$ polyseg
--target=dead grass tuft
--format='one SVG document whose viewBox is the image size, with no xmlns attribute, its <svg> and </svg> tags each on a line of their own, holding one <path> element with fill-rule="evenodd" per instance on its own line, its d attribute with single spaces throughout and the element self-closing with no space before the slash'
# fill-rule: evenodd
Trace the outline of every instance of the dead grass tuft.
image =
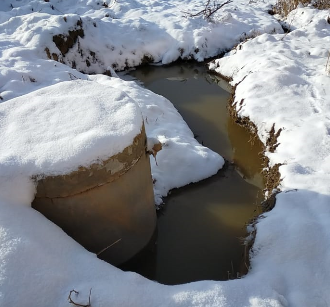
<svg viewBox="0 0 330 307">
<path fill-rule="evenodd" d="M 293 10 L 297 8 L 300 3 L 304 6 L 306 6 L 310 4 L 314 6 L 316 8 L 322 10 L 326 9 L 330 9 L 330 0 L 278 0 L 274 6 L 272 12 L 279 15 L 286 16 Z"/>
</svg>

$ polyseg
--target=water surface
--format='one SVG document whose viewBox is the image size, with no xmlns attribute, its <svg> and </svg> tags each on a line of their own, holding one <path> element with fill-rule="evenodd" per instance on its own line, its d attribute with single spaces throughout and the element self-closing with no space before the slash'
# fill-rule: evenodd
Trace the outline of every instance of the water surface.
<svg viewBox="0 0 330 307">
<path fill-rule="evenodd" d="M 207 72 L 203 65 L 191 64 L 177 64 L 172 66 L 164 67 L 148 66 L 134 71 L 129 74 L 143 82 L 145 87 L 169 99 L 179 111 L 194 133 L 197 140 L 201 143 L 222 155 L 229 163 L 216 175 L 203 181 L 175 190 L 164 200 L 164 208 L 159 212 L 157 240 L 136 258 L 122 266 L 123 269 L 135 271 L 153 280 L 166 284 L 178 284 L 200 280 L 227 280 L 247 271 L 243 258 L 244 248 L 240 239 L 246 236 L 245 226 L 253 216 L 257 206 L 262 198 L 261 190 L 263 186 L 260 172 L 262 168 L 259 153 L 263 150 L 259 141 L 251 142 L 251 136 L 245 129 L 237 125 L 229 116 L 226 108 L 230 94 L 228 83 L 220 87 Z"/>
</svg>

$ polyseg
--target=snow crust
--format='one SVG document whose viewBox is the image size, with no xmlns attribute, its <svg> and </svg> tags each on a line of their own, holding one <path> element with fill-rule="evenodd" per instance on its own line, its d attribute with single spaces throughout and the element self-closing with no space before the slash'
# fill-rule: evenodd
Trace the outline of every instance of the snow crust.
<svg viewBox="0 0 330 307">
<path fill-rule="evenodd" d="M 109 8 L 102 6 L 103 1 L 81 0 L 52 0 L 48 2 L 33 0 L 1 0 L 0 5 L 0 264 L 0 306 L 70 306 L 67 297 L 72 288 L 80 293 L 71 297 L 78 303 L 86 305 L 91 288 L 91 306 L 150 306 L 297 307 L 326 306 L 330 304 L 328 288 L 330 277 L 330 233 L 328 225 L 330 216 L 329 99 L 330 80 L 325 68 L 330 36 L 327 13 L 300 7 L 287 18 L 294 31 L 285 35 L 276 19 L 266 13 L 270 2 L 234 1 L 216 14 L 211 22 L 198 18 L 185 18 L 183 11 L 196 12 L 203 6 L 200 1 L 159 0 L 155 1 L 105 1 Z M 158 167 L 151 158 L 157 203 L 169 189 L 213 175 L 223 164 L 222 158 L 196 142 L 190 130 L 168 100 L 130 82 L 101 75 L 88 75 L 71 68 L 73 61 L 78 69 L 87 73 L 98 73 L 140 64 L 143 58 L 166 64 L 179 58 L 191 57 L 200 61 L 232 47 L 242 39 L 257 34 L 261 35 L 245 43 L 214 64 L 213 68 L 237 82 L 236 101 L 243 101 L 239 115 L 248 116 L 257 125 L 259 136 L 264 143 L 273 124 L 276 130 L 283 129 L 278 139 L 279 145 L 274 153 L 267 152 L 271 164 L 286 163 L 280 167 L 282 178 L 281 189 L 285 191 L 277 196 L 276 208 L 259 219 L 249 274 L 242 279 L 223 282 L 205 281 L 169 287 L 147 280 L 134 273 L 125 273 L 100 260 L 77 244 L 56 226 L 28 206 L 35 194 L 31 175 L 59 171 L 59 162 L 63 172 L 120 150 L 140 131 L 143 115 L 148 136 L 163 142 L 163 150 L 157 154 Z M 47 59 L 45 48 L 51 53 L 60 54 L 53 40 L 53 35 L 67 35 L 78 28 L 85 34 L 61 60 L 66 64 Z M 112 102 L 116 100 L 116 105 L 124 109 L 117 118 L 118 124 L 129 131 L 127 136 L 111 135 L 112 120 Z M 72 121 L 72 125 L 57 131 L 56 126 Z M 117 147 L 106 142 L 121 137 Z M 56 137 L 48 144 L 51 130 Z M 76 94 L 66 103 L 72 89 Z M 90 97 L 82 105 L 81 96 Z M 78 121 L 79 116 L 85 117 L 83 123 Z M 95 124 L 101 118 L 102 125 Z"/>
</svg>

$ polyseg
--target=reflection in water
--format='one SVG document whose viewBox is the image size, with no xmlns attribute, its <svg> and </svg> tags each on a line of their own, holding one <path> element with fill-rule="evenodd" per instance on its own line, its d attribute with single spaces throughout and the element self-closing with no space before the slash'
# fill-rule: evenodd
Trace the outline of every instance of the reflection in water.
<svg viewBox="0 0 330 307">
<path fill-rule="evenodd" d="M 165 284 L 177 284 L 205 279 L 222 280 L 228 279 L 228 272 L 233 276 L 238 272 L 244 271 L 244 265 L 242 261 L 243 247 L 239 238 L 246 236 L 245 225 L 253 215 L 256 206 L 261 200 L 262 194 L 261 161 L 258 154 L 262 149 L 261 144 L 257 142 L 253 145 L 249 142 L 250 136 L 244 129 L 233 122 L 226 109 L 229 93 L 214 83 L 203 65 L 191 64 L 179 64 L 167 67 L 158 67 L 150 66 L 139 69 L 130 74 L 136 78 L 142 81 L 147 88 L 169 99 L 179 111 L 195 135 L 199 142 L 219 153 L 230 162 L 223 171 L 208 179 L 173 191 L 165 200 L 165 205 L 159 215 L 158 222 L 158 236 L 156 245 L 152 244 L 146 251 L 121 268 L 135 271 L 149 278 Z"/>
</svg>

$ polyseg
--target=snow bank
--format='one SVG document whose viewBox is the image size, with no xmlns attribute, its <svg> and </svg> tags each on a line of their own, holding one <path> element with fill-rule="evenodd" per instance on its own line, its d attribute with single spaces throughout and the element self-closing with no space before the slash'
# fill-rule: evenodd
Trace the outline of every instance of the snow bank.
<svg viewBox="0 0 330 307">
<path fill-rule="evenodd" d="M 165 286 L 145 279 L 135 273 L 123 272 L 96 258 L 94 254 L 89 253 L 36 211 L 24 206 L 11 206 L 0 201 L 1 244 L 0 263 L 1 291 L 0 300 L 1 306 L 70 306 L 67 300 L 70 290 L 74 289 L 79 292 L 79 296 L 71 295 L 74 301 L 81 304 L 87 304 L 90 289 L 92 289 L 91 306 L 101 307 L 112 306 L 179 306 L 187 307 L 196 306 L 229 307 L 246 306 L 253 307 L 324 306 L 330 299 L 327 289 L 328 275 L 325 264 L 329 262 L 328 244 L 329 240 L 328 222 L 324 214 L 329 214 L 329 196 L 314 193 L 311 198 L 309 192 L 300 191 L 287 193 L 279 196 L 279 205 L 258 224 L 258 234 L 255 244 L 255 255 L 253 259 L 253 270 L 243 279 L 223 282 L 205 281 L 175 286 Z M 289 207 L 291 214 L 289 220 L 283 207 Z M 300 199 L 308 196 L 308 200 L 303 205 L 299 205 Z M 278 220 L 283 221 L 279 230 Z M 300 223 L 306 225 L 302 230 Z M 285 204 L 281 201 L 285 197 Z"/>
<path fill-rule="evenodd" d="M 270 161 L 270 166 L 280 162 L 281 183 L 279 188 L 284 192 L 278 195 L 275 208 L 270 212 L 263 215 L 256 226 L 257 232 L 252 255 L 252 269 L 247 276 L 260 280 L 268 278 L 267 283 L 285 298 L 282 306 L 327 306 L 330 302 L 327 286 L 330 279 L 330 272 L 328 268 L 330 249 L 329 243 L 330 232 L 327 226 L 330 218 L 330 132 L 330 78 L 326 66 L 330 43 L 330 25 L 327 20 L 329 13 L 308 7 L 292 11 L 286 21 L 292 25 L 293 31 L 287 34 L 278 34 L 274 35 L 264 34 L 238 46 L 223 58 L 216 61 L 209 66 L 215 71 L 233 79 L 232 83 L 237 84 L 235 100 L 239 117 L 248 117 L 258 127 L 258 135 L 265 145 L 273 124 L 276 132 L 281 129 L 274 152 L 268 147 L 266 153 Z"/>
<path fill-rule="evenodd" d="M 264 34 L 239 46 L 225 57 L 217 61 L 209 67 L 220 73 L 233 78 L 233 85 L 241 81 L 236 90 L 235 101 L 242 102 L 238 115 L 249 117 L 257 126 L 260 139 L 266 144 L 269 132 L 275 123 L 275 131 L 282 130 L 277 140 L 279 144 L 274 153 L 267 152 L 271 165 L 282 163 L 280 170 L 282 175 L 281 190 L 286 190 L 298 188 L 322 193 L 330 194 L 330 107 L 328 102 L 330 98 L 330 80 L 325 67 L 329 50 L 330 36 L 330 25 L 327 21 L 328 12 L 320 11 L 310 8 L 301 8 L 294 11 L 287 17 L 294 20 L 293 26 L 298 28 L 290 33 L 282 35 L 274 35 Z"/>
</svg>

